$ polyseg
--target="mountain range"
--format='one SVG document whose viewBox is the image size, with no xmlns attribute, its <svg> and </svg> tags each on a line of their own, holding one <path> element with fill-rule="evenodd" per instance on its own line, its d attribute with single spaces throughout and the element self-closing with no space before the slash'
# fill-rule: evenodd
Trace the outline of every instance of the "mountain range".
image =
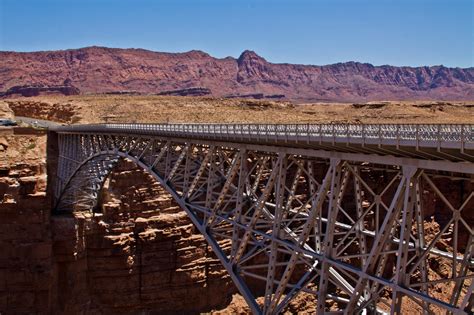
<svg viewBox="0 0 474 315">
<path fill-rule="evenodd" d="M 385 65 L 375 66 L 367 63 L 347 62 L 321 66 L 271 63 L 252 51 L 246 50 L 238 57 L 215 58 L 204 52 L 195 50 L 183 53 L 173 53 L 155 52 L 142 49 L 124 49 L 95 47 L 55 51 L 29 52 L 0 51 L 0 92 L 14 91 L 19 88 L 37 88 L 54 90 L 54 87 L 72 87 L 81 94 L 94 93 L 122 93 L 188 95 L 206 95 L 218 97 L 235 97 L 280 98 L 299 102 L 336 101 L 350 102 L 359 101 L 386 100 L 474 100 L 474 67 L 466 68 L 450 68 L 443 66 L 403 67 Z"/>
</svg>

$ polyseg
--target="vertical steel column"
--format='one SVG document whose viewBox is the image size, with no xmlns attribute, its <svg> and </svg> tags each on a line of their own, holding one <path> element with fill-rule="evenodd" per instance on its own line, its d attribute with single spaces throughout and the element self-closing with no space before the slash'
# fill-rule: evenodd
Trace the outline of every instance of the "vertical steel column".
<svg viewBox="0 0 474 315">
<path fill-rule="evenodd" d="M 417 179 L 420 174 L 415 174 L 418 169 L 411 167 L 403 167 L 403 176 L 408 179 L 405 187 L 401 226 L 399 239 L 400 239 L 397 255 L 397 262 L 395 272 L 395 280 L 398 285 L 405 286 L 408 284 L 408 277 L 406 273 L 408 257 L 408 243 L 410 240 L 414 207 L 416 199 L 416 185 Z M 399 314 L 401 310 L 402 296 L 395 288 L 392 288 L 392 297 L 391 314 Z"/>
<path fill-rule="evenodd" d="M 339 159 L 332 159 L 329 166 L 333 169 L 331 180 L 329 198 L 328 214 L 322 252 L 325 257 L 332 258 L 334 249 L 332 245 L 334 240 L 335 225 L 339 209 L 339 204 L 338 202 L 339 196 L 343 188 L 343 184 L 341 181 L 341 176 L 343 164 Z M 318 314 L 324 314 L 326 302 L 327 290 L 329 283 L 329 270 L 330 266 L 326 259 L 324 260 L 321 267 L 319 284 L 318 289 L 318 303 L 317 310 Z"/>
<path fill-rule="evenodd" d="M 285 194 L 287 166 L 287 157 L 283 156 L 282 162 L 278 166 L 278 171 L 277 180 L 275 184 L 275 210 L 272 229 L 272 239 L 275 240 L 280 238 L 280 230 L 282 226 L 282 222 L 285 212 L 284 200 Z M 268 313 L 272 299 L 273 293 L 277 259 L 278 259 L 278 245 L 276 241 L 272 241 L 270 247 L 270 253 L 267 274 L 266 286 L 265 290 L 264 313 Z"/>
</svg>

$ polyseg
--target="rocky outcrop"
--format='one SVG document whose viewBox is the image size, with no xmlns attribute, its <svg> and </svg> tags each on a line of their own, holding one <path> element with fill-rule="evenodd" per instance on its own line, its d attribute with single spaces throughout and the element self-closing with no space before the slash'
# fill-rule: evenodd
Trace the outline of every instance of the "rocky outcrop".
<svg viewBox="0 0 474 315">
<path fill-rule="evenodd" d="M 77 95 L 80 93 L 79 89 L 72 86 L 61 85 L 57 86 L 28 85 L 21 86 L 14 86 L 10 88 L 6 91 L 0 94 L 0 98 L 3 97 L 29 97 L 43 95 Z"/>
<path fill-rule="evenodd" d="M 50 312 L 51 291 L 54 275 L 49 209 L 45 193 L 45 172 L 43 163 L 29 164 L 18 163 L 7 165 L 1 163 L 0 168 L 0 314 L 46 314 Z"/>
<path fill-rule="evenodd" d="M 443 66 L 417 67 L 374 66 L 366 63 L 348 62 L 324 66 L 281 64 L 270 63 L 252 51 L 244 51 L 238 59 L 230 57 L 219 59 L 199 51 L 192 51 L 184 53 L 166 53 L 154 52 L 141 49 L 116 49 L 100 47 L 89 47 L 80 49 L 26 53 L 8 52 L 0 52 L 0 90 L 5 91 L 14 86 L 23 85 L 38 85 L 50 86 L 67 84 L 78 88 L 82 93 L 99 93 L 129 91 L 150 94 L 174 91 L 172 95 L 194 95 L 212 91 L 212 96 L 263 94 L 264 95 L 284 95 L 287 99 L 299 101 L 347 101 L 432 99 L 455 100 L 474 100 L 474 68 L 448 68 Z M 198 91 L 194 87 L 200 87 L 206 90 Z"/>
<path fill-rule="evenodd" d="M 224 97 L 227 98 L 241 98 L 260 99 L 284 99 L 285 97 L 285 95 L 281 94 L 265 95 L 262 93 L 257 93 L 255 94 L 236 95 L 229 95 Z"/>
<path fill-rule="evenodd" d="M 164 91 L 156 94 L 159 95 L 182 96 L 201 96 L 210 95 L 211 93 L 210 89 L 197 87 L 196 88 L 178 89 L 180 90 Z"/>
<path fill-rule="evenodd" d="M 80 115 L 77 114 L 81 108 L 76 104 L 52 103 L 40 101 L 26 100 L 10 101 L 12 100 L 3 100 L 13 112 L 15 116 L 21 116 L 65 123 L 74 123 L 80 121 Z"/>
<path fill-rule="evenodd" d="M 13 119 L 14 117 L 14 113 L 5 101 L 0 101 L 0 118 L 5 119 Z"/>
</svg>

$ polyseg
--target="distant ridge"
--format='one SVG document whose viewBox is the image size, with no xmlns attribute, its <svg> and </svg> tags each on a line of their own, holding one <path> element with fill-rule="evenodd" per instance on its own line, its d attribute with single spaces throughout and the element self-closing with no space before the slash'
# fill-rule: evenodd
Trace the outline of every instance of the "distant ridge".
<svg viewBox="0 0 474 315">
<path fill-rule="evenodd" d="M 221 59 L 215 58 L 204 52 L 195 50 L 183 53 L 172 53 L 154 52 L 142 49 L 121 49 L 101 47 L 89 47 L 85 48 L 55 51 L 31 52 L 0 52 L 0 93 L 16 86 L 72 86 L 79 89 L 81 93 L 125 93 L 129 91 L 156 94 L 182 90 L 194 91 L 199 88 L 210 92 L 205 95 L 220 97 L 230 97 L 254 95 L 278 95 L 283 98 L 301 102 L 320 101 L 344 101 L 353 102 L 377 100 L 414 100 L 418 99 L 455 100 L 474 100 L 474 68 L 450 68 L 442 66 L 420 67 L 375 66 L 366 63 L 348 62 L 322 66 L 283 64 L 270 63 L 252 51 L 244 51 L 237 59 L 230 57 Z"/>
</svg>

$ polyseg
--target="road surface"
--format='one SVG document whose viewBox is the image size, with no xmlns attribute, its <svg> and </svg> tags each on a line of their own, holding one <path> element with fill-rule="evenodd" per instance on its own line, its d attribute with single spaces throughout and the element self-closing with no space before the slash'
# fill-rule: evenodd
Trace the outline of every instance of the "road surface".
<svg viewBox="0 0 474 315">
<path fill-rule="evenodd" d="M 61 126 L 61 124 L 56 122 L 27 117 L 20 116 L 16 116 L 15 119 L 18 123 L 22 122 L 38 128 L 50 128 L 54 127 Z"/>
</svg>

